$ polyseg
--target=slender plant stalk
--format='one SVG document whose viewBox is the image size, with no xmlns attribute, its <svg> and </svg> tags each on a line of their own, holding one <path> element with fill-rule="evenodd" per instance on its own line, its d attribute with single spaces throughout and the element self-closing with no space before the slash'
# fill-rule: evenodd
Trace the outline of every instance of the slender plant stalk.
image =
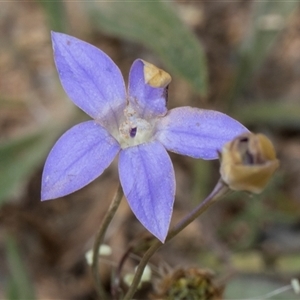
<svg viewBox="0 0 300 300">
<path fill-rule="evenodd" d="M 106 214 L 105 215 L 101 225 L 99 231 L 96 236 L 95 242 L 93 248 L 93 256 L 92 265 L 91 267 L 97 293 L 101 300 L 103 300 L 108 299 L 101 281 L 99 273 L 99 259 L 98 259 L 100 247 L 104 240 L 105 234 L 109 225 L 115 214 L 123 197 L 123 192 L 120 182 L 116 193 L 114 197 Z"/>
<path fill-rule="evenodd" d="M 214 203 L 222 197 L 228 194 L 230 190 L 220 179 L 212 192 L 190 213 L 170 230 L 166 238 L 165 242 L 168 242 L 170 240 L 180 232 L 204 212 Z M 137 269 L 132 283 L 126 294 L 122 300 L 130 300 L 133 296 L 136 291 L 144 270 L 149 260 L 152 256 L 163 244 L 162 242 L 156 239 L 151 246 L 146 252 L 140 262 Z"/>
</svg>

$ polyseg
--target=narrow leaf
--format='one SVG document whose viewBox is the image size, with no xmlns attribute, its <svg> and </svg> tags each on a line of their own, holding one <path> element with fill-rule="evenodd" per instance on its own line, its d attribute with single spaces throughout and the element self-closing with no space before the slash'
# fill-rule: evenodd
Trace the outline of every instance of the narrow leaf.
<svg viewBox="0 0 300 300">
<path fill-rule="evenodd" d="M 267 0 L 265 1 L 256 1 L 253 3 L 252 20 L 252 25 L 249 30 L 237 53 L 238 61 L 236 76 L 236 80 L 229 96 L 229 102 L 232 108 L 234 103 L 242 90 L 249 81 L 250 77 L 260 68 L 276 42 L 279 35 L 285 27 L 288 17 L 295 9 L 299 5 L 299 1 L 279 1 Z"/>
<path fill-rule="evenodd" d="M 122 1 L 118 2 L 110 1 L 103 1 L 90 3 L 91 9 L 90 11 L 92 19 L 98 28 L 110 34 L 135 41 L 143 44 L 157 53 L 162 61 L 171 73 L 181 76 L 190 83 L 195 90 L 204 96 L 207 91 L 207 71 L 205 55 L 200 43 L 197 38 L 181 21 L 169 3 L 157 0 L 151 1 Z"/>
<path fill-rule="evenodd" d="M 266 126 L 270 128 L 278 129 L 283 130 L 300 130 L 300 106 L 285 104 L 286 101 L 284 99 L 280 101 L 275 103 L 270 101 L 263 103 L 256 103 L 242 107 L 236 107 L 233 112 L 232 115 L 241 122 L 247 126 L 254 126 L 258 124 L 261 126 Z"/>
<path fill-rule="evenodd" d="M 53 31 L 57 31 L 62 32 L 65 30 L 67 23 L 66 13 L 63 1 L 61 0 L 50 1 L 46 0 L 38 0 L 38 1 L 43 7 L 46 13 L 48 19 L 49 25 Z"/>
<path fill-rule="evenodd" d="M 37 166 L 42 162 L 54 141 L 54 138 L 57 134 L 57 129 L 50 132 L 50 129 L 42 129 L 36 133 L 7 142 L 0 145 L 0 164 L 1 168 L 0 177 L 0 207 L 7 197 L 14 195 L 21 182 L 30 176 Z"/>
<path fill-rule="evenodd" d="M 5 243 L 6 249 L 6 256 L 11 276 L 7 289 L 7 297 L 9 300 L 28 299 L 33 300 L 35 299 L 33 287 L 29 278 L 29 275 L 26 269 L 26 267 L 19 251 L 18 246 L 14 238 L 10 236 L 8 236 Z"/>
</svg>

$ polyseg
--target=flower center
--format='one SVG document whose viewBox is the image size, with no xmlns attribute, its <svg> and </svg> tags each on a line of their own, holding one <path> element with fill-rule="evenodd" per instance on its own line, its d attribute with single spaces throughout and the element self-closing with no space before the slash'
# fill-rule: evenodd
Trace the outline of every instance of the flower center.
<svg viewBox="0 0 300 300">
<path fill-rule="evenodd" d="M 118 140 L 120 144 L 123 149 L 129 147 L 134 146 L 150 141 L 153 135 L 153 125 L 146 120 L 138 117 L 137 113 L 129 104 L 124 111 L 125 121 L 120 125 L 119 129 L 119 133 Z"/>
</svg>

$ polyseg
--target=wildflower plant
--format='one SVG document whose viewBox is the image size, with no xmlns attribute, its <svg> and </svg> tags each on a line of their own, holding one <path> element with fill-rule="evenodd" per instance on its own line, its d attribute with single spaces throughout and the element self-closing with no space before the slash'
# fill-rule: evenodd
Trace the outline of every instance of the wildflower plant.
<svg viewBox="0 0 300 300">
<path fill-rule="evenodd" d="M 128 87 L 126 88 L 121 72 L 114 62 L 101 50 L 83 41 L 65 34 L 52 32 L 52 38 L 55 62 L 63 88 L 72 101 L 76 105 L 92 118 L 92 120 L 81 123 L 68 130 L 55 144 L 46 161 L 43 173 L 41 199 L 48 200 L 65 196 L 82 188 L 100 176 L 118 155 L 118 165 L 121 188 L 132 211 L 143 226 L 157 238 L 157 242 L 149 253 L 155 251 L 161 244 L 174 236 L 206 208 L 197 209 L 193 212 L 168 234 L 175 196 L 175 178 L 173 166 L 167 151 L 169 151 L 199 159 L 211 160 L 216 159 L 223 146 L 238 136 L 248 131 L 243 125 L 225 114 L 215 111 L 189 107 L 180 107 L 168 110 L 167 105 L 168 86 L 172 79 L 168 73 L 141 59 L 134 61 L 129 72 Z M 106 225 L 101 227 L 101 237 L 94 248 L 94 263 L 110 217 L 103 221 Z M 214 190 L 211 198 L 223 193 L 226 183 L 222 182 L 221 189 Z M 142 267 L 137 271 L 133 286 L 138 284 L 138 276 L 142 274 Z M 112 205 L 112 210 L 108 214 L 114 213 L 118 205 Z M 117 197 L 119 202 L 123 195 L 120 191 Z"/>
<path fill-rule="evenodd" d="M 93 119 L 74 126 L 59 139 L 51 151 L 45 164 L 42 182 L 42 201 L 65 196 L 82 188 L 101 175 L 119 153 L 119 176 L 124 193 L 133 212 L 146 229 L 163 242 L 167 234 L 172 213 L 175 193 L 175 178 L 172 163 L 166 150 L 196 158 L 209 159 L 217 159 L 217 152 L 224 144 L 243 132 L 247 131 L 243 125 L 226 115 L 219 112 L 188 107 L 181 107 L 167 111 L 167 87 L 172 78 L 167 73 L 140 59 L 134 61 L 129 74 L 129 82 L 127 92 L 120 70 L 107 55 L 92 45 L 65 34 L 52 33 L 55 63 L 64 89 L 73 102 Z"/>
</svg>

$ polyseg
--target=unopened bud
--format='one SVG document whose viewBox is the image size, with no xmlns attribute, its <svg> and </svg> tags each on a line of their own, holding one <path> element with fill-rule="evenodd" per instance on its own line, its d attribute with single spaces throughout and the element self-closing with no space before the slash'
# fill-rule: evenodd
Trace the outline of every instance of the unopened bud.
<svg viewBox="0 0 300 300">
<path fill-rule="evenodd" d="M 279 162 L 276 156 L 274 147 L 270 140 L 263 134 L 244 133 L 233 140 L 225 144 L 220 154 L 220 158 L 221 162 L 220 171 L 222 179 L 232 190 L 242 190 L 254 193 L 260 193 L 265 187 L 275 171 L 279 167 Z"/>
</svg>

